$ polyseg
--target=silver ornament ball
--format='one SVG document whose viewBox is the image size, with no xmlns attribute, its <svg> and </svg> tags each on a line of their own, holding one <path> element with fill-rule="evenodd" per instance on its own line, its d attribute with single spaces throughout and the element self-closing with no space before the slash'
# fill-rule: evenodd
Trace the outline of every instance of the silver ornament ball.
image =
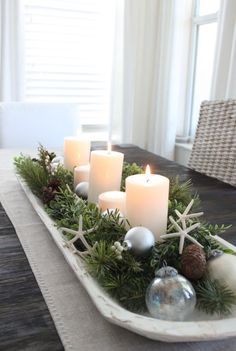
<svg viewBox="0 0 236 351">
<path fill-rule="evenodd" d="M 81 182 L 75 187 L 75 191 L 76 195 L 84 200 L 86 200 L 88 198 L 88 194 L 89 184 L 88 182 Z"/>
<path fill-rule="evenodd" d="M 154 317 L 159 319 L 175 321 L 182 321 L 186 319 L 193 311 L 195 307 L 196 303 L 196 294 L 194 289 L 191 283 L 184 277 L 178 274 L 177 270 L 172 267 L 167 266 L 160 269 L 156 271 L 156 276 L 150 284 L 146 292 L 146 304 L 150 314 Z"/>
<path fill-rule="evenodd" d="M 146 255 L 151 250 L 155 243 L 155 239 L 153 233 L 147 228 L 143 227 L 139 226 L 141 227 L 134 227 L 127 232 L 124 239 L 123 246 L 126 250 L 131 250 L 134 254 L 139 255 Z"/>
</svg>

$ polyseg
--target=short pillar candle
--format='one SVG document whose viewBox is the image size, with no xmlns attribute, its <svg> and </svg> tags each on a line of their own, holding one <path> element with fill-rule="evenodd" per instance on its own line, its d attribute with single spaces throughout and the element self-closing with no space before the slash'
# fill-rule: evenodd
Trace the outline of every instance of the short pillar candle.
<svg viewBox="0 0 236 351">
<path fill-rule="evenodd" d="M 123 162 L 124 154 L 119 152 L 111 151 L 107 150 L 96 150 L 91 152 L 91 153 L 89 183 L 88 202 L 98 203 L 98 196 L 102 193 L 108 191 L 119 191 L 120 189 L 122 173 L 123 166 Z"/>
<path fill-rule="evenodd" d="M 160 240 L 160 236 L 166 233 L 167 226 L 168 206 L 169 184 L 169 179 L 163 176 L 155 174 L 138 174 L 126 178 L 126 216 L 132 226 L 143 226 L 152 231 L 157 241 Z"/>
<path fill-rule="evenodd" d="M 74 187 L 76 187 L 76 185 L 82 182 L 88 182 L 89 180 L 89 176 L 90 166 L 88 163 L 87 165 L 83 165 L 75 167 L 74 170 Z"/>
<path fill-rule="evenodd" d="M 109 192 L 105 192 L 99 195 L 99 199 L 98 203 L 100 208 L 102 211 L 103 212 L 107 210 L 108 209 L 118 209 L 124 216 L 126 212 L 125 208 L 126 204 L 126 194 L 125 192 L 117 191 L 107 191 Z"/>
<path fill-rule="evenodd" d="M 90 148 L 91 144 L 89 140 L 82 139 L 75 137 L 68 137 L 64 138 L 64 164 L 65 168 L 71 171 L 73 171 L 74 167 L 81 165 L 84 165 L 89 163 L 90 152 Z"/>
</svg>

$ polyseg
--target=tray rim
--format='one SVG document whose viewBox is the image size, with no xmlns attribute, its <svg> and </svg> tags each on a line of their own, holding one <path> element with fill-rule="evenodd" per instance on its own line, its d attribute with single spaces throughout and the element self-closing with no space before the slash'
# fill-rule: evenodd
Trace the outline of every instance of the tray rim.
<svg viewBox="0 0 236 351">
<path fill-rule="evenodd" d="M 236 317 L 214 320 L 188 321 L 168 321 L 156 319 L 146 316 L 136 314 L 125 309 L 118 304 L 100 287 L 96 281 L 85 269 L 82 259 L 77 255 L 73 254 L 71 250 L 63 245 L 63 240 L 59 231 L 56 227 L 54 222 L 45 211 L 39 198 L 34 195 L 24 180 L 17 175 L 17 179 L 29 201 L 49 232 L 62 254 L 89 295 L 98 310 L 109 322 L 124 328 L 153 340 L 157 340 L 167 342 L 189 342 L 217 340 L 225 339 L 236 336 Z M 236 251 L 236 247 L 222 238 L 215 236 L 216 240 L 226 247 Z"/>
</svg>

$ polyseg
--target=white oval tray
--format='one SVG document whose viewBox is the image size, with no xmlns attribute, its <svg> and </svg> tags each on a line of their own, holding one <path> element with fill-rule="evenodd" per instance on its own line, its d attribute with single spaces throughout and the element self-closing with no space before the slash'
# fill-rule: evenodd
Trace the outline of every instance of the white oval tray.
<svg viewBox="0 0 236 351">
<path fill-rule="evenodd" d="M 236 310 L 234 310 L 229 318 L 219 319 L 203 314 L 199 314 L 197 311 L 191 316 L 191 320 L 183 322 L 167 321 L 156 319 L 127 311 L 106 294 L 102 288 L 97 283 L 86 271 L 82 260 L 69 249 L 63 246 L 63 240 L 54 223 L 46 213 L 39 199 L 33 195 L 31 191 L 25 183 L 19 177 L 18 179 L 23 189 L 30 202 L 49 231 L 58 247 L 82 284 L 87 291 L 100 313 L 110 322 L 151 339 L 169 342 L 176 342 L 199 341 L 223 339 L 236 336 Z M 217 236 L 217 240 L 221 242 L 226 247 L 236 251 L 236 247 Z"/>
</svg>

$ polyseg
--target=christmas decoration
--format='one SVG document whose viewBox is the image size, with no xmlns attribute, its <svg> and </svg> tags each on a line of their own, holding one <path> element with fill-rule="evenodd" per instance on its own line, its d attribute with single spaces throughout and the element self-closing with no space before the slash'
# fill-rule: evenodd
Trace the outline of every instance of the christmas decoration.
<svg viewBox="0 0 236 351">
<path fill-rule="evenodd" d="M 82 215 L 80 215 L 79 220 L 79 227 L 77 231 L 67 228 L 63 228 L 65 227 L 60 228 L 60 232 L 62 236 L 64 243 L 62 244 L 66 247 L 70 248 L 73 252 L 74 253 L 78 254 L 79 256 L 83 258 L 90 252 L 92 247 L 90 246 L 85 238 L 85 234 L 86 235 L 93 232 L 96 228 L 97 227 L 84 231 L 83 230 L 83 219 Z M 75 243 L 80 239 L 86 250 L 82 251 L 78 250 L 75 246 Z M 66 236 L 65 237 L 64 232 L 68 234 L 72 234 L 74 235 L 72 239 L 68 240 Z"/>
<path fill-rule="evenodd" d="M 75 189 L 75 192 L 77 196 L 85 200 L 88 198 L 88 193 L 89 183 L 87 182 L 82 182 L 78 184 Z"/>
<path fill-rule="evenodd" d="M 147 289 L 146 296 L 146 304 L 149 311 L 152 316 L 159 319 L 170 320 L 176 321 L 183 320 L 192 313 L 195 307 L 196 303 L 196 295 L 193 287 L 189 281 L 184 277 L 178 274 L 177 270 L 172 267 L 168 266 L 157 270 L 155 274 L 156 276 L 150 284 Z"/>
<path fill-rule="evenodd" d="M 108 216 L 114 214 L 118 215 L 122 218 L 124 218 L 123 212 L 122 214 L 119 210 L 120 209 L 110 208 L 102 212 L 102 216 L 105 217 L 103 216 Z"/>
<path fill-rule="evenodd" d="M 221 245 L 214 239 L 214 235 L 223 233 L 228 227 L 223 225 L 215 225 L 199 222 L 197 217 L 203 213 L 188 214 L 194 201 L 190 201 L 193 193 L 191 183 L 191 179 L 181 184 L 178 177 L 170 181 L 169 213 L 168 230 L 169 235 L 176 234 L 171 239 L 156 243 L 152 249 L 152 242 L 147 247 L 147 251 L 144 250 L 143 236 L 137 240 L 141 244 L 142 254 L 136 254 L 133 243 L 131 250 L 123 250 L 123 242 L 127 233 L 127 225 L 130 230 L 129 222 L 115 210 L 110 210 L 102 214 L 97 205 L 83 200 L 75 194 L 73 183 L 73 173 L 65 169 L 60 163 L 52 173 L 48 166 L 56 155 L 40 147 L 39 152 L 39 158 L 32 158 L 28 156 L 21 155 L 14 160 L 16 171 L 36 196 L 43 201 L 45 210 L 61 233 L 64 245 L 83 257 L 85 268 L 109 294 L 125 308 L 131 311 L 142 312 L 146 311 L 145 296 L 147 288 L 154 275 L 155 268 L 161 268 L 165 260 L 172 266 L 179 269 L 181 262 L 179 236 L 183 236 L 180 241 L 188 238 L 194 239 L 204 247 L 204 251 L 208 252 L 214 249 L 222 249 Z M 228 312 L 236 302 L 236 298 L 233 292 L 219 280 L 209 280 L 205 274 L 201 279 L 193 282 L 197 295 L 197 308 L 211 314 Z M 137 166 L 124 164 L 123 180 L 134 172 L 142 173 L 142 169 Z M 193 224 L 196 226 L 192 237 L 187 235 Z M 176 221 L 178 233 L 171 233 L 176 226 Z M 57 187 L 54 183 L 56 179 L 61 184 Z M 198 200 L 195 194 L 194 200 L 195 205 Z M 144 237 L 146 241 L 146 233 Z"/>
<path fill-rule="evenodd" d="M 212 280 L 218 280 L 224 284 L 231 290 L 236 294 L 236 256 L 234 255 L 221 252 L 220 251 L 216 252 L 213 251 L 213 252 L 207 263 L 207 270 L 209 275 Z"/>
<path fill-rule="evenodd" d="M 146 255 L 151 249 L 154 245 L 155 243 L 155 239 L 153 233 L 148 229 L 144 227 L 133 227 L 133 228 L 129 230 L 126 234 L 124 239 L 123 246 L 126 250 L 132 250 L 133 253 L 137 255 Z"/>
<path fill-rule="evenodd" d="M 193 280 L 197 280 L 203 277 L 204 272 L 205 274 L 206 268 L 206 255 L 203 249 L 197 245 L 193 244 L 186 246 L 182 254 L 180 262 L 181 264 L 181 273 L 187 278 Z"/>
<path fill-rule="evenodd" d="M 53 158 L 51 162 L 51 164 L 63 164 L 64 162 L 64 158 L 61 156 L 57 156 Z"/>
<path fill-rule="evenodd" d="M 42 192 L 42 200 L 44 204 L 48 204 L 49 202 L 55 198 L 56 193 L 58 190 L 60 185 L 60 181 L 57 179 L 52 179 L 48 184 L 48 185 L 43 187 Z"/>
<path fill-rule="evenodd" d="M 200 222 L 194 224 L 187 228 L 186 220 L 190 218 L 195 218 L 200 216 L 204 213 L 200 212 L 198 213 L 188 214 L 188 213 L 192 206 L 195 200 L 191 200 L 191 201 L 188 205 L 182 215 L 177 209 L 175 212 L 179 218 L 176 222 L 171 215 L 169 218 L 170 222 L 172 223 L 173 227 L 179 231 L 174 233 L 170 233 L 160 236 L 164 239 L 167 238 L 180 237 L 179 248 L 179 254 L 182 254 L 184 245 L 185 238 L 187 238 L 194 243 L 200 247 L 203 247 L 197 240 L 192 237 L 187 233 L 189 233 L 194 230 L 200 226 Z M 179 225 L 178 222 L 181 222 L 182 226 L 182 229 Z"/>
<path fill-rule="evenodd" d="M 122 252 L 124 251 L 124 247 L 119 243 L 121 242 L 116 241 L 111 247 L 112 250 L 115 251 L 116 255 L 117 255 L 117 259 L 121 260 L 122 258 Z"/>
</svg>

